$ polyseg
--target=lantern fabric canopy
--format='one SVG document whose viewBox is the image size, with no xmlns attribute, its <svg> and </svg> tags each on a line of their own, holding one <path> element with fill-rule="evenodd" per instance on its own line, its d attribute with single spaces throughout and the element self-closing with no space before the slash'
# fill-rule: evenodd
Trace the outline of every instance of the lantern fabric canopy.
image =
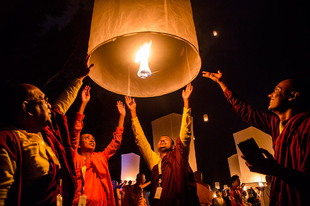
<svg viewBox="0 0 310 206">
<path fill-rule="evenodd" d="M 198 43 L 192 13 L 191 4 L 189 0 L 95 0 L 94 4 L 89 41 L 88 53 L 91 54 L 90 62 L 96 64 L 89 76 L 99 85 L 104 88 L 115 93 L 137 97 L 150 97 L 163 95 L 177 90 L 189 83 L 198 75 L 201 65 L 201 59 L 199 55 Z M 135 64 L 135 54 L 143 44 L 151 42 L 152 41 L 150 52 L 149 65 L 152 75 L 144 79 L 138 77 L 139 64 Z"/>
</svg>

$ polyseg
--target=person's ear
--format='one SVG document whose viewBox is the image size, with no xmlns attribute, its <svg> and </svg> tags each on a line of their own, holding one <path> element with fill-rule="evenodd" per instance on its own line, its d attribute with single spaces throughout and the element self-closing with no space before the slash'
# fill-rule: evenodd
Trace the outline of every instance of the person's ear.
<svg viewBox="0 0 310 206">
<path fill-rule="evenodd" d="M 34 115 L 30 105 L 28 101 L 23 101 L 22 106 L 23 111 L 27 114 L 27 115 L 32 116 Z"/>
<path fill-rule="evenodd" d="M 173 143 L 172 148 L 173 151 L 175 149 L 175 145 Z"/>
<path fill-rule="evenodd" d="M 299 96 L 299 92 L 295 91 L 292 91 L 290 95 L 288 100 L 290 101 L 294 100 Z"/>
</svg>

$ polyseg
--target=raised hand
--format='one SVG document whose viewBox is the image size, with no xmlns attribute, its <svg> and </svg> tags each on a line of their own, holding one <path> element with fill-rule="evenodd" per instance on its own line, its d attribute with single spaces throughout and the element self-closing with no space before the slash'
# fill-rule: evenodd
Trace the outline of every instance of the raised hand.
<svg viewBox="0 0 310 206">
<path fill-rule="evenodd" d="M 91 87 L 87 85 L 86 85 L 81 93 L 81 99 L 83 103 L 88 103 L 91 97 L 90 95 L 90 91 Z"/>
<path fill-rule="evenodd" d="M 217 73 L 213 73 L 204 71 L 201 72 L 203 73 L 202 76 L 208 78 L 209 78 L 218 83 L 220 82 L 222 77 L 222 74 L 219 69 Z"/>
<path fill-rule="evenodd" d="M 90 55 L 88 54 L 84 62 L 83 68 L 80 72 L 79 76 L 77 77 L 80 78 L 82 80 L 87 76 L 89 75 L 91 68 L 95 65 L 93 64 L 92 64 L 89 66 L 88 67 L 89 63 Z"/>
<path fill-rule="evenodd" d="M 188 83 L 186 87 L 182 92 L 182 98 L 185 99 L 189 99 L 190 96 L 193 90 L 193 85 L 192 87 L 191 83 Z"/>
<path fill-rule="evenodd" d="M 130 111 L 135 110 L 136 110 L 136 104 L 134 98 L 132 98 L 129 96 L 125 96 L 125 101 L 127 106 Z"/>
<path fill-rule="evenodd" d="M 125 117 L 126 115 L 126 111 L 125 106 L 122 101 L 117 101 L 117 105 L 116 105 L 118 109 L 118 111 L 120 115 Z"/>
<path fill-rule="evenodd" d="M 202 71 L 202 76 L 210 79 L 219 84 L 223 91 L 225 91 L 227 87 L 225 81 L 224 81 L 222 76 L 223 76 L 221 72 L 220 71 L 219 69 L 217 73 L 213 73 L 204 71 Z"/>
<path fill-rule="evenodd" d="M 131 118 L 135 118 L 137 116 L 136 111 L 136 103 L 133 97 L 132 99 L 130 96 L 125 96 L 125 101 L 127 106 L 131 113 Z"/>
</svg>

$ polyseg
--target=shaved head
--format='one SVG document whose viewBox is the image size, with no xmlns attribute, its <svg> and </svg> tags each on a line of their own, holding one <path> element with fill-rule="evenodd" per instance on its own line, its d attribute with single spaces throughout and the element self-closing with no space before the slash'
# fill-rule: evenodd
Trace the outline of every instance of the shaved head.
<svg viewBox="0 0 310 206">
<path fill-rule="evenodd" d="M 15 126 L 18 128 L 27 130 L 29 132 L 37 132 L 41 130 L 51 122 L 51 105 L 48 103 L 44 93 L 37 87 L 33 85 L 29 84 L 16 84 L 4 88 L 4 99 L 1 103 L 1 120 L 5 123 Z"/>
</svg>

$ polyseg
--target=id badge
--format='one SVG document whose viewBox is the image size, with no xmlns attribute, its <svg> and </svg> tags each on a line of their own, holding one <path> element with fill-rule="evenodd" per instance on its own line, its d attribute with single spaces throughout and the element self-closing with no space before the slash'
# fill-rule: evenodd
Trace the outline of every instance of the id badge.
<svg viewBox="0 0 310 206">
<path fill-rule="evenodd" d="M 79 198 L 78 206 L 86 206 L 86 204 L 87 196 L 83 194 L 83 196 L 82 194 Z"/>
<path fill-rule="evenodd" d="M 158 186 L 160 187 L 157 187 L 156 192 L 154 198 L 156 199 L 160 199 L 162 192 L 162 187 Z"/>
</svg>

